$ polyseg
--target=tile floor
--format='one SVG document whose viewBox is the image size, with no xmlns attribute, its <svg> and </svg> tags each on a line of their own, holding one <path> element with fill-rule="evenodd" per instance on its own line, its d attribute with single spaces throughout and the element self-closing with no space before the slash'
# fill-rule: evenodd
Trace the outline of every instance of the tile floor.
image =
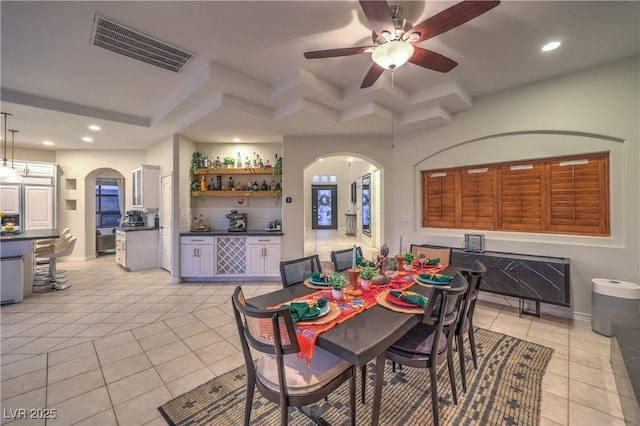
<svg viewBox="0 0 640 426">
<path fill-rule="evenodd" d="M 243 363 L 229 300 L 236 283 L 194 283 L 173 285 L 168 272 L 157 270 L 128 273 L 117 266 L 111 255 L 84 262 L 60 262 L 60 268 L 68 271 L 72 287 L 64 291 L 35 295 L 19 304 L 4 306 L 0 309 L 0 356 L 2 424 L 23 425 L 166 425 L 157 409 L 159 405 Z M 625 425 L 608 357 L 610 340 L 592 332 L 589 323 L 548 316 L 519 318 L 516 308 L 480 301 L 476 314 L 476 325 L 552 347 L 555 351 L 543 382 L 542 425 Z M 328 247 L 349 247 L 353 240 L 325 231 L 313 234 L 304 249 L 320 253 L 322 261 L 328 259 Z M 247 297 L 278 289 L 281 284 L 272 282 L 242 282 Z M 56 419 L 21 419 L 24 408 L 28 417 L 32 408 L 36 414 L 52 414 L 45 409 L 55 409 Z"/>
</svg>

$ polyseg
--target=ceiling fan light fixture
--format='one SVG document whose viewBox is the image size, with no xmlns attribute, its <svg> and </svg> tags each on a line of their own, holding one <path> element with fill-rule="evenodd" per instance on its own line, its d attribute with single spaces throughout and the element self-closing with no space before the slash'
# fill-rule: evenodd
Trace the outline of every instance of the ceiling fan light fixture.
<svg viewBox="0 0 640 426">
<path fill-rule="evenodd" d="M 414 47 L 412 44 L 398 40 L 394 40 L 380 45 L 372 52 L 372 60 L 378 65 L 386 69 L 393 70 L 405 64 L 414 54 Z"/>
</svg>

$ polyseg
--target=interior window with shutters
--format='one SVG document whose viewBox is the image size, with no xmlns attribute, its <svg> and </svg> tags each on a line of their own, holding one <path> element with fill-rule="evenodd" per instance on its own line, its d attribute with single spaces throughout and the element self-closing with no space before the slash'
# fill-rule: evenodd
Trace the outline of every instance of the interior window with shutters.
<svg viewBox="0 0 640 426">
<path fill-rule="evenodd" d="M 568 157 L 533 160 L 437 170 L 422 170 L 422 227 L 476 229 L 606 236 L 610 234 L 609 175 L 609 153 L 599 153 Z"/>
</svg>

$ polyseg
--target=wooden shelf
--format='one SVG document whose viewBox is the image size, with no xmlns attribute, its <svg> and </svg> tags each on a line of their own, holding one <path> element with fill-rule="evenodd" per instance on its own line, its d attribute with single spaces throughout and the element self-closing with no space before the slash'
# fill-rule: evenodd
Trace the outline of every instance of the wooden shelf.
<svg viewBox="0 0 640 426">
<path fill-rule="evenodd" d="M 273 175 L 273 167 L 269 168 L 247 168 L 249 169 L 241 168 L 203 168 L 197 169 L 196 175 Z"/>
<path fill-rule="evenodd" d="M 241 190 L 236 190 L 234 191 L 203 191 L 205 192 L 197 191 L 192 191 L 191 193 L 192 197 L 202 196 L 209 197 L 272 197 L 273 195 L 271 191 L 253 191 L 249 192 Z"/>
</svg>

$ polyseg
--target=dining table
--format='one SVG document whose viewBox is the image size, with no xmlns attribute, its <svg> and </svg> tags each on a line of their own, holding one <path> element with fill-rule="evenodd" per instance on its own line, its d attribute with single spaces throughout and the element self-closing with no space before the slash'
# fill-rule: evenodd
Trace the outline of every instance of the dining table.
<svg viewBox="0 0 640 426">
<path fill-rule="evenodd" d="M 371 425 L 378 426 L 380 414 L 386 350 L 402 336 L 422 320 L 423 314 L 412 314 L 393 311 L 378 304 L 371 307 L 328 330 L 319 334 L 315 343 L 319 347 L 343 359 L 360 368 L 364 367 L 375 358 L 376 362 Z M 313 293 L 318 291 L 301 284 L 298 284 L 272 292 L 246 299 L 248 303 L 262 309 L 266 309 Z M 433 287 L 415 283 L 409 289 L 414 292 L 429 297 Z M 460 268 L 448 267 L 439 273 L 454 276 Z"/>
</svg>

